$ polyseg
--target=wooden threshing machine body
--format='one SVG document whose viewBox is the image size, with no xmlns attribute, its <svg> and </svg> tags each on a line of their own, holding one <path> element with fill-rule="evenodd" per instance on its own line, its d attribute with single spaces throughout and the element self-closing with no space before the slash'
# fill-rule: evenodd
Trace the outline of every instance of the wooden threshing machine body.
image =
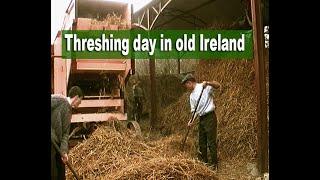
<svg viewBox="0 0 320 180">
<path fill-rule="evenodd" d="M 106 121 L 111 118 L 115 118 L 119 120 L 127 120 L 127 115 L 125 111 L 124 92 L 124 87 L 130 75 L 134 74 L 134 61 L 130 59 L 63 59 L 61 49 L 61 31 L 59 31 L 54 42 L 51 50 L 52 55 L 51 62 L 51 73 L 52 94 L 60 94 L 67 95 L 69 89 L 73 86 L 78 86 L 84 91 L 84 97 L 78 109 L 73 113 L 71 122 L 95 122 Z M 106 30 L 129 29 L 131 28 L 132 7 L 128 3 L 123 3 L 98 0 L 71 0 L 66 12 L 62 28 L 61 30 Z M 117 13 L 127 22 L 127 26 L 114 26 L 103 24 L 97 24 L 91 23 L 98 14 L 106 14 L 108 13 Z"/>
</svg>

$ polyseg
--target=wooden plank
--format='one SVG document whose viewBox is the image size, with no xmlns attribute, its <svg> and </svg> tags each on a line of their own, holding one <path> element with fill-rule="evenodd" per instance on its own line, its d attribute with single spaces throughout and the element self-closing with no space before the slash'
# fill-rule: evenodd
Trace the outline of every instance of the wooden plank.
<svg viewBox="0 0 320 180">
<path fill-rule="evenodd" d="M 53 56 L 62 56 L 62 48 L 61 48 L 62 46 L 61 41 L 61 37 L 62 35 L 60 31 L 59 31 L 56 38 L 54 42 L 54 47 L 53 45 L 54 49 Z"/>
<path fill-rule="evenodd" d="M 77 60 L 76 66 L 77 70 L 105 70 L 124 71 L 126 70 L 126 64 L 124 63 L 113 63 L 106 61 L 85 61 L 79 60 L 78 62 Z"/>
<path fill-rule="evenodd" d="M 67 86 L 66 77 L 66 65 L 65 61 L 60 58 L 54 58 L 53 67 L 54 74 L 53 74 L 54 92 L 52 93 L 57 94 L 61 94 L 66 96 L 67 95 L 67 91 L 66 86 Z"/>
<path fill-rule="evenodd" d="M 113 118 L 113 117 L 118 119 L 119 120 L 127 120 L 127 114 L 119 113 L 94 113 L 90 114 L 73 114 L 71 119 L 71 123 L 84 122 L 98 122 L 107 121 Z"/>
<path fill-rule="evenodd" d="M 79 104 L 79 108 L 88 107 L 116 107 L 123 106 L 124 102 L 124 100 L 122 99 L 106 99 L 98 100 L 100 99 L 97 99 L 93 100 L 82 100 L 80 106 Z"/>
<path fill-rule="evenodd" d="M 84 96 L 84 99 L 90 99 L 93 98 L 91 99 L 105 98 L 110 98 L 111 96 L 112 95 L 108 95 L 104 96 Z"/>
<path fill-rule="evenodd" d="M 255 79 L 256 88 L 257 94 L 257 109 L 258 131 L 258 146 L 257 150 L 258 158 L 258 167 L 260 174 L 268 172 L 268 139 L 267 116 L 267 105 L 266 86 L 266 82 L 265 65 L 263 51 L 264 53 L 264 39 L 263 35 L 264 33 L 262 25 L 261 6 L 261 0 L 251 0 L 252 23 L 253 27 L 254 54 Z"/>
<path fill-rule="evenodd" d="M 127 60 L 128 61 L 131 59 L 77 59 L 77 62 L 81 62 L 79 61 L 83 62 L 94 63 L 92 62 L 96 63 L 100 63 L 103 62 L 112 63 L 125 64 Z"/>
<path fill-rule="evenodd" d="M 70 59 L 65 59 L 66 63 L 66 79 L 68 83 L 71 71 L 71 66 L 72 60 Z"/>
<path fill-rule="evenodd" d="M 76 30 L 90 30 L 91 26 L 91 23 L 92 19 L 86 18 L 77 18 L 77 21 Z"/>
</svg>

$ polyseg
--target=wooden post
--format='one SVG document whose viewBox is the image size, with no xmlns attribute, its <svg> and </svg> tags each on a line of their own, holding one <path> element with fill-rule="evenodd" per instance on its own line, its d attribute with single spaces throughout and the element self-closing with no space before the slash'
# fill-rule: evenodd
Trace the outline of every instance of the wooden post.
<svg viewBox="0 0 320 180">
<path fill-rule="evenodd" d="M 152 30 L 150 28 L 150 12 L 148 7 L 147 12 L 147 26 L 148 30 Z"/>
<path fill-rule="evenodd" d="M 266 83 L 265 65 L 264 56 L 263 54 L 264 50 L 264 40 L 262 23 L 261 4 L 261 0 L 251 0 L 252 23 L 253 29 L 254 54 L 255 79 L 255 82 L 257 94 L 257 109 L 258 131 L 258 146 L 257 150 L 258 160 L 258 169 L 260 174 L 268 172 L 268 139 L 267 118 Z"/>
<path fill-rule="evenodd" d="M 151 110 L 150 119 L 151 129 L 155 129 L 157 125 L 157 102 L 156 93 L 157 95 L 156 88 L 155 70 L 155 59 L 152 57 L 150 57 L 149 61 L 149 65 L 150 83 L 150 94 L 151 106 Z M 152 30 L 150 28 L 150 16 L 149 7 L 147 10 L 147 26 L 148 30 Z"/>
<path fill-rule="evenodd" d="M 150 122 L 152 130 L 153 129 L 155 129 L 157 125 L 157 104 L 156 91 L 156 87 L 155 70 L 155 60 L 156 59 L 152 58 L 150 59 L 149 60 L 149 64 L 150 82 L 150 91 L 151 109 Z"/>
<path fill-rule="evenodd" d="M 179 75 L 181 71 L 180 68 L 180 59 L 177 59 L 177 72 Z"/>
</svg>

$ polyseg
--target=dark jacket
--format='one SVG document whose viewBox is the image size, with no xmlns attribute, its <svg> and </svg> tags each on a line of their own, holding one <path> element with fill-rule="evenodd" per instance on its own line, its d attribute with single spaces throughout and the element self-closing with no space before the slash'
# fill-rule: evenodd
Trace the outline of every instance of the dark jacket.
<svg viewBox="0 0 320 180">
<path fill-rule="evenodd" d="M 133 88 L 133 96 L 136 97 L 143 97 L 144 95 L 144 93 L 141 87 L 137 85 L 134 85 Z"/>
<path fill-rule="evenodd" d="M 70 129 L 70 125 L 72 113 L 72 108 L 68 101 L 65 97 L 53 96 L 51 96 L 51 137 L 59 146 L 60 144 L 60 150 L 64 153 L 68 153 L 68 138 Z"/>
</svg>

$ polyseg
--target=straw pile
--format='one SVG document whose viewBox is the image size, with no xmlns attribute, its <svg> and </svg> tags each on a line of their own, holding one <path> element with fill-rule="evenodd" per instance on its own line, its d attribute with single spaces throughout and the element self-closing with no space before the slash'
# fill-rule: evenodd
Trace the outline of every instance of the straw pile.
<svg viewBox="0 0 320 180">
<path fill-rule="evenodd" d="M 189 97 L 190 93 L 184 93 L 177 102 L 174 103 L 165 108 L 160 114 L 162 115 L 161 120 L 161 124 L 159 128 L 162 134 L 164 135 L 168 135 L 176 133 L 178 134 L 183 133 L 186 131 L 187 123 L 191 118 L 190 108 L 189 101 Z"/>
<path fill-rule="evenodd" d="M 91 24 L 92 25 L 107 25 L 105 26 L 115 25 L 119 26 L 122 29 L 126 29 L 128 25 L 128 23 L 123 17 L 122 19 L 122 15 L 117 15 L 119 14 L 114 12 L 112 13 L 107 13 L 107 14 L 100 17 L 98 17 L 94 19 L 92 19 Z"/>
<path fill-rule="evenodd" d="M 100 126 L 91 136 L 91 137 L 71 149 L 69 155 L 74 168 L 83 179 L 167 179 L 171 178 L 180 179 L 216 179 L 214 171 L 213 171 L 200 162 L 192 158 L 193 155 L 187 152 L 195 152 L 194 145 L 189 142 L 186 147 L 187 151 L 185 152 L 179 152 L 178 146 L 181 138 L 180 136 L 172 136 L 155 141 L 147 142 L 141 139 L 137 139 L 132 132 L 122 130 L 121 133 L 108 126 Z M 67 178 L 72 180 L 72 173 L 67 169 Z"/>
<path fill-rule="evenodd" d="M 250 159 L 255 157 L 256 153 L 257 138 L 256 135 L 256 107 L 254 81 L 254 75 L 253 62 L 244 60 L 238 61 L 233 61 L 201 61 L 197 68 L 195 76 L 199 82 L 206 80 L 215 80 L 221 83 L 222 87 L 215 92 L 215 98 L 216 110 L 218 121 L 218 153 L 219 159 L 222 159 L 239 157 Z M 169 106 L 162 111 L 162 126 L 161 130 L 167 134 L 170 133 L 184 133 L 187 122 L 191 117 L 188 92 L 181 97 L 179 101 Z M 194 136 L 197 135 L 195 126 Z"/>
<path fill-rule="evenodd" d="M 196 161 L 192 159 L 188 159 L 182 156 L 176 156 L 178 157 L 170 158 L 156 157 L 147 161 L 143 161 L 136 163 L 131 164 L 126 168 L 122 171 L 121 171 L 116 175 L 111 175 L 104 178 L 106 179 L 200 179 L 198 180 L 206 179 L 210 179 L 212 180 L 217 179 L 214 174 L 210 169 Z"/>
</svg>

